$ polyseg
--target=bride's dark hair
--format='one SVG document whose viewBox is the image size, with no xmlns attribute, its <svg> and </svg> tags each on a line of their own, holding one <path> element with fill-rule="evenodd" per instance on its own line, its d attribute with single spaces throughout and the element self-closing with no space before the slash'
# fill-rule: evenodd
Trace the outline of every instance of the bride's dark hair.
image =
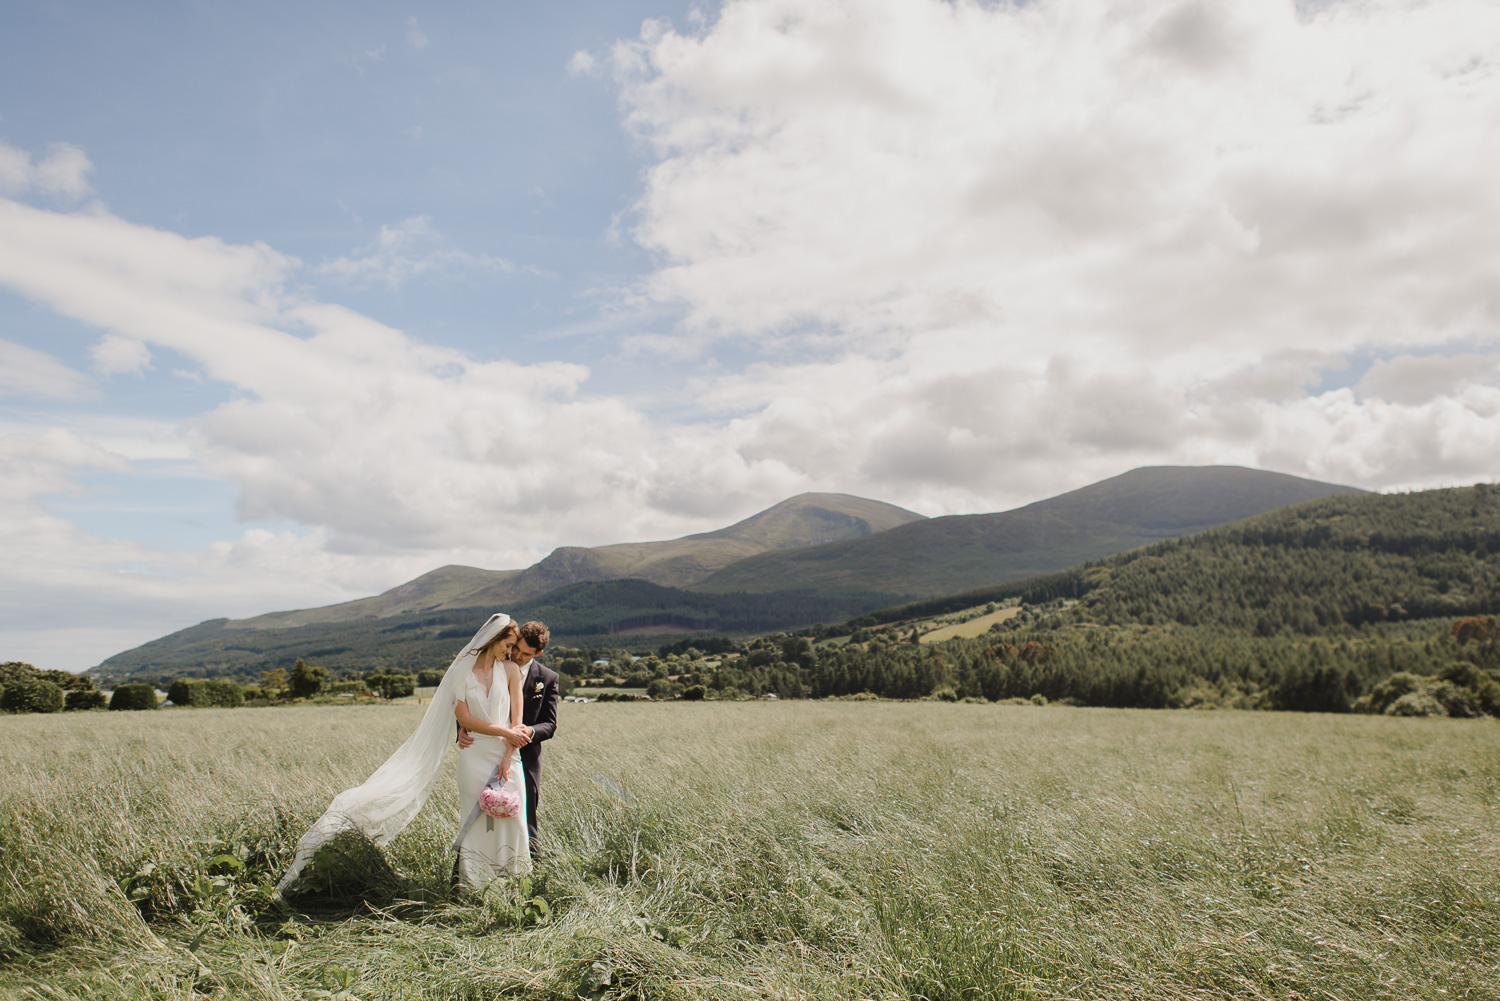
<svg viewBox="0 0 1500 1001">
<path fill-rule="evenodd" d="M 518 638 L 520 634 L 518 626 L 513 621 L 507 623 L 488 644 L 487 643 L 482 652 L 491 650 L 498 644 L 510 638 Z"/>
</svg>

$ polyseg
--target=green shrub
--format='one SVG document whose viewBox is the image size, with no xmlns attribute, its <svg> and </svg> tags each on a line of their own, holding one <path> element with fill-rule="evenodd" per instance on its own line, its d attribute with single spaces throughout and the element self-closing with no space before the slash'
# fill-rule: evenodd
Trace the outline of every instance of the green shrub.
<svg viewBox="0 0 1500 1001">
<path fill-rule="evenodd" d="M 112 710 L 142 710 L 159 708 L 155 690 L 151 685 L 140 683 L 123 684 L 115 689 L 107 707 Z"/>
<path fill-rule="evenodd" d="M 172 683 L 168 691 L 168 698 L 177 706 L 238 708 L 243 705 L 245 697 L 244 689 L 230 681 L 193 679 L 180 679 Z"/>
<path fill-rule="evenodd" d="M 244 690 L 236 683 L 225 680 L 216 680 L 203 683 L 203 693 L 207 699 L 207 704 L 227 708 L 237 708 L 243 705 L 245 699 Z"/>
<path fill-rule="evenodd" d="M 434 687 L 441 684 L 444 672 L 435 670 L 424 670 L 417 673 L 417 685 L 420 687 Z"/>
<path fill-rule="evenodd" d="M 16 712 L 39 713 L 49 713 L 61 711 L 65 702 L 62 689 L 57 685 L 49 681 L 35 681 L 10 685 L 0 699 L 0 708 Z"/>
<path fill-rule="evenodd" d="M 413 694 L 416 686 L 416 679 L 413 675 L 394 673 L 375 673 L 368 676 L 364 679 L 371 689 L 377 692 L 384 698 L 388 700 L 409 696 Z"/>
<path fill-rule="evenodd" d="M 1477 707 L 1483 712 L 1493 716 L 1500 716 L 1500 684 L 1484 670 L 1473 664 L 1462 661 L 1455 661 L 1437 673 L 1437 678 L 1474 692 Z"/>
<path fill-rule="evenodd" d="M 1473 718 L 1483 715 L 1478 699 L 1475 693 L 1466 688 L 1461 688 L 1447 680 L 1435 680 L 1427 692 L 1440 703 L 1449 716 L 1460 718 Z"/>
<path fill-rule="evenodd" d="M 108 700 L 104 693 L 95 689 L 80 690 L 76 689 L 65 693 L 65 709 L 71 711 L 80 710 L 101 709 L 107 706 Z"/>
<path fill-rule="evenodd" d="M 681 699 L 695 701 L 704 699 L 706 695 L 706 690 L 704 685 L 700 684 L 695 684 L 685 689 L 681 694 Z"/>
<path fill-rule="evenodd" d="M 1413 691 L 1401 695 L 1385 709 L 1384 714 L 1395 716 L 1422 717 L 1447 717 L 1448 711 L 1436 698 L 1424 691 Z"/>
<path fill-rule="evenodd" d="M 4 685 L 0 683 L 0 705 L 3 705 L 3 701 L 4 695 L 6 690 Z"/>
<path fill-rule="evenodd" d="M 1432 677 L 1403 672 L 1391 675 L 1354 703 L 1354 711 L 1395 715 L 1445 715 L 1461 718 L 1474 718 L 1485 714 L 1500 715 L 1500 686 L 1487 672 L 1472 664 L 1460 661 L 1449 664 Z M 1434 704 L 1442 709 L 1442 713 L 1433 713 Z"/>
<path fill-rule="evenodd" d="M 1429 679 L 1409 672 L 1397 672 L 1373 687 L 1369 694 L 1356 701 L 1355 710 L 1378 714 L 1386 713 L 1397 700 L 1409 694 L 1425 692 Z"/>
<path fill-rule="evenodd" d="M 666 678 L 655 678 L 646 687 L 648 695 L 654 699 L 669 699 L 674 697 L 680 689 L 679 685 Z"/>
<path fill-rule="evenodd" d="M 1038 706 L 1044 706 L 1048 705 L 1048 700 L 1046 696 L 1040 693 L 1036 693 L 1031 696 L 1030 700 L 1031 704 Z"/>
</svg>

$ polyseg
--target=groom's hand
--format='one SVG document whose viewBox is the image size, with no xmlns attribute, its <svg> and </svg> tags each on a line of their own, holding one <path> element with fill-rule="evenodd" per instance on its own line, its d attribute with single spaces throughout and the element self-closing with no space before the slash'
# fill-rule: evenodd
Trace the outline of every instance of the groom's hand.
<svg viewBox="0 0 1500 1001">
<path fill-rule="evenodd" d="M 458 729 L 457 742 L 461 749 L 471 746 L 474 742 L 474 736 L 466 729 L 461 727 Z"/>
</svg>

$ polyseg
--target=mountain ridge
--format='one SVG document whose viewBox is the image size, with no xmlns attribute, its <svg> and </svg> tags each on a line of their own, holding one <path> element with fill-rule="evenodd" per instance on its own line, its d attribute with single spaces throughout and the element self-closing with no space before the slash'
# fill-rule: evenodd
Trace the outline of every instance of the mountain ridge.
<svg viewBox="0 0 1500 1001">
<path fill-rule="evenodd" d="M 757 553 L 727 566 L 756 568 L 762 584 L 770 561 L 776 586 L 680 589 L 638 577 L 592 578 L 517 599 L 514 581 L 526 571 L 491 571 L 461 566 L 444 566 L 373 597 L 324 608 L 272 613 L 245 620 L 211 620 L 110 657 L 97 670 L 133 672 L 171 671 L 202 676 L 290 664 L 295 657 L 322 658 L 333 668 L 430 662 L 494 608 L 545 613 L 557 636 L 622 636 L 658 626 L 665 632 L 712 631 L 716 625 L 761 631 L 812 624 L 809 615 L 826 622 L 930 595 L 968 590 L 976 578 L 983 585 L 1049 572 L 1169 537 L 1188 527 L 1209 527 L 1244 511 L 1252 513 L 1311 498 L 1363 490 L 1238 467 L 1147 467 L 1008 512 L 929 519 L 893 506 L 846 495 L 800 495 L 703 538 L 740 544 L 807 543 L 824 531 L 859 532 L 865 504 L 902 523 L 856 538 Z M 774 562 L 809 552 L 838 553 L 899 533 L 918 537 L 880 550 L 877 560 L 837 567 L 815 560 L 809 565 L 837 579 L 805 581 Z M 627 565 L 668 564 L 681 553 L 671 548 L 687 539 L 624 545 Z M 571 550 L 564 546 L 558 561 L 611 549 Z M 938 546 L 921 535 L 930 524 L 940 526 Z M 721 569 L 700 579 L 726 578 Z M 612 581 L 631 586 L 601 587 Z"/>
<path fill-rule="evenodd" d="M 438 568 L 377 595 L 318 608 L 280 611 L 225 622 L 225 629 L 279 629 L 412 613 L 504 605 L 535 598 L 571 584 L 621 579 L 640 579 L 666 587 L 679 587 L 701 580 L 727 565 L 760 552 L 868 535 L 925 519 L 923 515 L 887 503 L 846 494 L 810 492 L 796 495 L 723 528 L 670 540 L 586 547 L 559 547 L 538 563 L 520 570 L 490 570 L 454 564 Z"/>
<path fill-rule="evenodd" d="M 792 551 L 762 553 L 733 564 L 688 589 L 711 592 L 756 592 L 764 590 L 809 589 L 824 594 L 850 589 L 932 596 L 977 588 L 1052 571 L 1165 539 L 1189 534 L 1289 504 L 1340 494 L 1365 493 L 1356 488 L 1237 466 L 1158 466 L 1141 468 L 1009 511 L 935 518 L 895 528 L 872 538 L 839 541 Z"/>
</svg>

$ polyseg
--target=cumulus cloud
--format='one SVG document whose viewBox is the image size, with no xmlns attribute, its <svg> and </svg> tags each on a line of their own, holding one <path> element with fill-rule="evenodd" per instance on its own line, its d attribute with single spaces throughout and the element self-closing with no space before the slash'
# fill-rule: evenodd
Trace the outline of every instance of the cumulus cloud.
<svg viewBox="0 0 1500 1001">
<path fill-rule="evenodd" d="M 90 394 L 93 388 L 91 380 L 51 355 L 10 341 L 0 340 L 0 396 L 10 396 L 60 400 L 78 399 Z"/>
<path fill-rule="evenodd" d="M 101 369 L 120 373 L 148 363 L 151 349 L 168 350 L 226 391 L 226 403 L 178 423 L 141 426 L 114 419 L 0 426 L 0 545 L 6 553 L 6 573 L 0 576 L 0 625 L 11 644 L 6 657 L 61 656 L 67 630 L 83 607 L 103 647 L 75 640 L 61 665 L 79 669 L 129 644 L 146 622 L 156 635 L 206 618 L 333 602 L 373 593 L 448 562 L 499 568 L 526 566 L 557 546 L 675 535 L 716 526 L 723 505 L 757 495 L 758 479 L 706 434 L 677 439 L 627 402 L 587 392 L 588 369 L 562 362 L 477 361 L 459 352 L 423 343 L 346 308 L 306 298 L 290 280 L 300 263 L 268 248 L 185 237 L 128 222 L 101 210 L 64 214 L 0 199 L 0 284 L 104 332 L 92 355 Z M 92 474 L 144 476 L 140 462 L 163 458 L 232 485 L 241 517 L 288 528 L 253 528 L 207 547 L 180 550 L 91 535 L 51 510 L 49 497 L 95 491 Z M 86 392 L 91 381 L 39 351 L 0 341 L 6 388 L 63 400 Z M 712 485 L 693 476 L 695 466 L 714 478 Z"/>
<path fill-rule="evenodd" d="M 1448 356 L 1422 356 L 1403 355 L 1376 361 L 1359 381 L 1357 388 L 1362 396 L 1379 398 L 1392 403 L 1418 405 L 1447 396 L 1458 390 L 1481 387 L 1496 388 L 1500 383 L 1500 354 L 1482 355 L 1464 353 Z"/>
<path fill-rule="evenodd" d="M 429 37 L 420 27 L 416 17 L 410 17 L 406 20 L 405 39 L 408 45 L 419 51 L 425 50 L 429 44 Z"/>
<path fill-rule="evenodd" d="M 453 279 L 475 274 L 513 273 L 517 267 L 507 259 L 484 254 L 476 255 L 452 246 L 432 225 L 430 217 L 420 216 L 407 219 L 395 225 L 382 225 L 379 235 L 373 243 L 357 250 L 353 255 L 327 261 L 319 269 L 322 274 L 356 285 L 382 284 L 395 289 L 412 278 L 429 277 Z"/>
<path fill-rule="evenodd" d="M 151 355 L 149 348 L 139 340 L 110 333 L 104 336 L 90 348 L 90 354 L 97 369 L 107 375 L 124 374 L 141 375 L 150 367 Z"/>
<path fill-rule="evenodd" d="M 1475 474 L 1466 444 L 1500 432 L 1486 389 L 1444 382 L 1456 369 L 1428 361 L 1420 388 L 1390 389 L 1406 353 L 1500 340 L 1500 188 L 1487 165 L 1499 155 L 1500 9 L 1471 0 L 1318 6 L 1188 0 L 1126 5 L 1096 0 L 1009 5 L 913 0 L 803 4 L 788 0 L 738 0 L 692 34 L 653 21 L 611 53 L 629 127 L 655 152 L 630 233 L 661 262 L 641 287 L 644 296 L 687 311 L 681 338 L 762 352 L 762 365 L 703 386 L 703 399 L 738 413 L 729 433 L 744 455 L 785 457 L 819 479 L 948 510 L 989 509 L 1149 462 L 1243 462 L 1377 486 L 1446 482 Z M 1358 354 L 1377 361 L 1360 390 L 1307 394 Z"/>
<path fill-rule="evenodd" d="M 567 72 L 573 76 L 583 76 L 591 74 L 596 70 L 596 60 L 587 50 L 576 50 L 566 64 Z"/>
<path fill-rule="evenodd" d="M 93 193 L 86 177 L 92 166 L 82 149 L 69 143 L 56 143 L 49 146 L 45 156 L 38 157 L 0 141 L 0 194 L 14 196 L 36 192 L 59 199 L 76 201 Z"/>
<path fill-rule="evenodd" d="M 430 345 L 342 307 L 306 298 L 288 280 L 298 263 L 263 246 L 238 246 L 207 238 L 191 239 L 126 222 L 101 211 L 66 214 L 0 201 L 0 282 L 64 314 L 106 331 L 100 356 L 120 368 L 149 348 L 167 349 L 197 365 L 206 379 L 231 389 L 229 401 L 184 423 L 182 433 L 203 470 L 236 486 L 238 512 L 244 519 L 288 522 L 317 530 L 330 552 L 383 556 L 461 550 L 487 553 L 486 566 L 523 566 L 560 544 L 588 544 L 699 530 L 700 493 L 717 497 L 720 508 L 760 494 L 750 459 L 712 455 L 721 449 L 708 430 L 657 427 L 629 401 L 587 392 L 588 369 L 564 362 L 476 361 L 457 351 Z M 719 469 L 723 482 L 704 485 L 693 471 Z"/>
</svg>

